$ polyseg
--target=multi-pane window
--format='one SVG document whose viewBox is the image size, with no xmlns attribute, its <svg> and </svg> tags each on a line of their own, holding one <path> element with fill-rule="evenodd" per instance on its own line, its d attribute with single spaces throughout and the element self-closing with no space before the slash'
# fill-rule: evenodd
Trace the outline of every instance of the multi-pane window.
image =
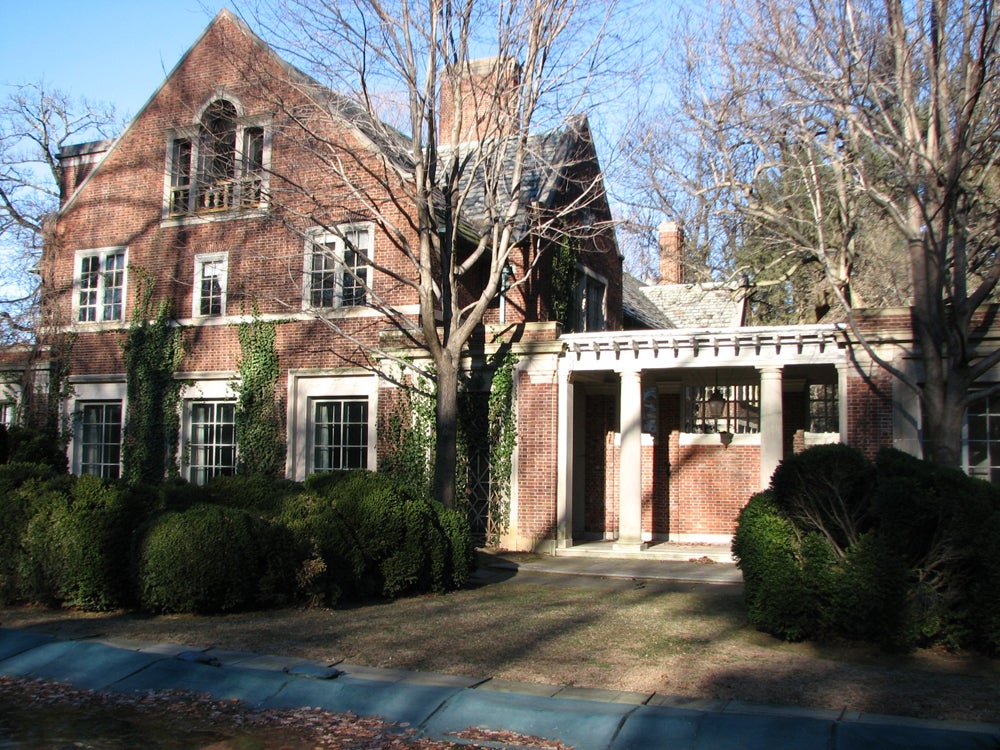
<svg viewBox="0 0 1000 750">
<path fill-rule="evenodd" d="M 311 471 L 318 472 L 342 469 L 366 469 L 368 450 L 368 402 L 366 398 L 340 398 L 336 399 L 316 399 L 312 401 L 313 442 Z"/>
<path fill-rule="evenodd" d="M 706 433 L 727 432 L 735 434 L 760 433 L 760 392 L 759 385 L 694 386 L 685 387 L 685 418 L 684 431 L 688 433 Z"/>
<path fill-rule="evenodd" d="M 838 388 L 836 384 L 812 384 L 808 386 L 809 408 L 809 431 L 817 433 L 834 433 L 839 432 L 839 413 Z"/>
<path fill-rule="evenodd" d="M 228 256 L 224 253 L 196 256 L 195 265 L 195 304 L 194 315 L 199 316 L 223 316 L 226 311 L 226 289 L 228 265 Z"/>
<path fill-rule="evenodd" d="M 966 410 L 965 439 L 963 449 L 964 468 L 969 475 L 981 478 L 996 483 L 1000 483 L 1000 394 L 994 394 L 975 400 Z"/>
<path fill-rule="evenodd" d="M 235 403 L 231 401 L 191 401 L 190 406 L 190 428 L 187 448 L 189 459 L 189 480 L 197 484 L 204 484 L 211 478 L 218 475 L 232 475 L 236 471 Z"/>
<path fill-rule="evenodd" d="M 119 479 L 120 471 L 122 428 L 122 406 L 120 401 L 84 402 L 79 407 L 80 429 L 80 471 L 84 474 L 90 474 L 109 479 Z"/>
<path fill-rule="evenodd" d="M 571 318 L 569 322 L 572 331 L 577 332 L 603 331 L 606 327 L 605 308 L 605 302 L 607 282 L 587 271 L 582 266 L 577 269 L 574 304 Z"/>
<path fill-rule="evenodd" d="M 371 245 L 371 234 L 368 227 L 351 227 L 343 229 L 338 235 L 326 235 L 309 240 L 306 264 L 307 285 L 306 296 L 311 307 L 326 308 L 360 306 L 367 304 L 370 279 Z"/>
<path fill-rule="evenodd" d="M 121 248 L 108 250 L 82 253 L 77 254 L 76 282 L 77 290 L 77 322 L 119 321 L 123 319 L 124 311 L 125 269 L 125 250 Z"/>
<path fill-rule="evenodd" d="M 266 136 L 264 126 L 246 123 L 231 102 L 221 99 L 213 102 L 207 107 L 198 126 L 171 140 L 169 144 L 169 164 L 170 174 L 167 210 L 170 215 L 231 210 L 242 207 L 256 207 L 264 202 L 266 174 Z"/>
</svg>

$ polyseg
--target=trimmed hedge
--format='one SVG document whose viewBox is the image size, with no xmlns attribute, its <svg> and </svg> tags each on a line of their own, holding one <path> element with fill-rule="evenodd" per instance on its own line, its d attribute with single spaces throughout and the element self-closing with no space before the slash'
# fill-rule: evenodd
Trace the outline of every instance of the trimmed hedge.
<svg viewBox="0 0 1000 750">
<path fill-rule="evenodd" d="M 757 628 L 788 640 L 836 636 L 873 641 L 888 650 L 906 650 L 919 645 L 976 648 L 991 654 L 1000 654 L 1000 608 L 995 591 L 1000 590 L 1000 489 L 955 470 L 940 468 L 893 449 L 883 450 L 873 464 L 847 446 L 826 446 L 805 451 L 778 466 L 768 492 L 754 496 L 740 514 L 732 550 L 743 573 L 749 620 Z"/>
<path fill-rule="evenodd" d="M 0 604 L 29 601 L 99 610 L 138 605 L 153 611 L 205 613 L 284 605 L 303 600 L 318 603 L 454 589 L 465 583 L 474 566 L 472 538 L 465 517 L 415 493 L 384 476 L 369 472 L 343 472 L 312 476 L 305 485 L 256 477 L 222 477 L 201 488 L 176 479 L 156 485 L 131 487 L 90 476 L 72 477 L 43 464 L 0 464 Z"/>
<path fill-rule="evenodd" d="M 342 475 L 307 480 L 306 487 L 314 490 L 287 503 L 281 520 L 295 532 L 307 563 L 300 580 L 310 597 L 332 604 L 341 598 L 356 599 L 430 591 L 441 592 L 462 586 L 473 569 L 473 547 L 467 521 L 459 513 L 447 509 L 384 475 L 365 471 L 354 471 Z"/>
<path fill-rule="evenodd" d="M 258 604 L 275 604 L 276 594 L 294 579 L 294 568 L 286 555 L 272 554 L 283 546 L 288 547 L 291 540 L 269 523 L 242 510 L 214 505 L 200 504 L 181 511 L 167 511 L 153 520 L 144 534 L 139 553 L 137 569 L 139 600 L 143 607 L 152 611 L 214 613 L 246 609 Z"/>
</svg>

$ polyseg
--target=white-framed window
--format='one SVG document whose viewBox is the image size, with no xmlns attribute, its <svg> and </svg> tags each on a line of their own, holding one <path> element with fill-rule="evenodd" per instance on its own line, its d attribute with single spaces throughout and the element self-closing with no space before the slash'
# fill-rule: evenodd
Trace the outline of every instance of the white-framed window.
<svg viewBox="0 0 1000 750">
<path fill-rule="evenodd" d="M 349 398 L 320 398 L 310 399 L 310 408 L 312 440 L 311 472 L 368 468 L 368 399 L 363 397 Z"/>
<path fill-rule="evenodd" d="M 316 471 L 362 468 L 372 470 L 377 466 L 377 426 L 378 400 L 380 391 L 379 378 L 360 368 L 338 368 L 331 370 L 309 369 L 289 371 L 289 393 L 287 417 L 288 451 L 288 475 L 300 482 Z"/>
<path fill-rule="evenodd" d="M 266 203 L 268 165 L 270 160 L 270 131 L 266 118 L 244 116 L 238 104 L 226 98 L 218 98 L 209 103 L 194 126 L 177 129 L 172 133 L 167 145 L 167 191 L 165 201 L 165 213 L 170 217 L 264 207 Z"/>
<path fill-rule="evenodd" d="M 974 400 L 966 409 L 963 436 L 963 468 L 968 475 L 1000 485 L 1000 393 L 994 393 Z"/>
<path fill-rule="evenodd" d="M 574 296 L 574 301 L 570 323 L 571 332 L 586 332 L 603 331 L 606 327 L 606 302 L 607 280 L 582 265 L 577 265 Z"/>
<path fill-rule="evenodd" d="M 126 282 L 127 250 L 123 247 L 115 247 L 77 251 L 75 255 L 74 286 L 74 320 L 79 323 L 118 321 L 124 321 L 124 313 Z"/>
<path fill-rule="evenodd" d="M 121 462 L 122 422 L 123 409 L 121 401 L 76 401 L 79 436 L 79 470 L 81 474 L 91 474 L 107 479 L 116 479 L 120 478 Z"/>
<path fill-rule="evenodd" d="M 188 412 L 188 431 L 186 443 L 188 475 L 189 481 L 199 485 L 204 484 L 214 476 L 235 474 L 237 455 L 235 427 L 235 401 L 189 400 L 185 405 Z"/>
<path fill-rule="evenodd" d="M 684 390 L 684 422 L 683 429 L 684 433 L 703 434 L 726 432 L 734 434 L 756 434 L 760 432 L 760 388 L 758 384 L 724 384 L 715 386 L 693 385 L 686 386 Z"/>
<path fill-rule="evenodd" d="M 304 271 L 304 307 L 316 309 L 327 309 L 364 306 L 368 304 L 371 279 L 371 264 L 373 260 L 372 229 L 371 224 L 346 225 L 334 233 L 314 232 L 307 238 Z"/>
<path fill-rule="evenodd" d="M 0 423 L 5 429 L 14 426 L 16 410 L 16 402 L 4 400 L 6 401 L 0 401 Z"/>
<path fill-rule="evenodd" d="M 224 316 L 226 312 L 228 266 L 228 253 L 215 253 L 211 254 L 200 254 L 195 257 L 195 270 L 193 304 L 193 316 L 198 317 L 213 317 Z"/>
</svg>

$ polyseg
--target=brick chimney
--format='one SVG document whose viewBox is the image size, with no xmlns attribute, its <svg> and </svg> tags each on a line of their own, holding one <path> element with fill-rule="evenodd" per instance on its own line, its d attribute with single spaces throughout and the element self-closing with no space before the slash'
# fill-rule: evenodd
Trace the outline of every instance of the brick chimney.
<svg viewBox="0 0 1000 750">
<path fill-rule="evenodd" d="M 460 129 L 458 143 L 474 142 L 502 134 L 509 127 L 511 119 L 516 117 L 517 89 L 520 83 L 520 66 L 510 58 L 488 58 L 463 62 L 447 68 L 441 78 L 439 133 L 438 138 L 439 143 L 451 143 L 453 138 L 452 130 L 458 120 Z"/>
<path fill-rule="evenodd" d="M 665 221 L 658 226 L 659 238 L 658 243 L 660 272 L 659 285 L 685 284 L 684 257 L 684 242 L 683 229 L 677 222 Z"/>
<path fill-rule="evenodd" d="M 113 144 L 113 140 L 103 140 L 72 145 L 63 146 L 58 153 L 58 162 L 60 174 L 60 193 L 61 203 L 64 203 L 89 174 Z"/>
</svg>

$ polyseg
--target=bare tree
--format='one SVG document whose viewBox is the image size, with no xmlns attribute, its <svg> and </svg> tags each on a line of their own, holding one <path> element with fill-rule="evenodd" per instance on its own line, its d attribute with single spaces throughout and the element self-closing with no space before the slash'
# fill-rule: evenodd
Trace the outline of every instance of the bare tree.
<svg viewBox="0 0 1000 750">
<path fill-rule="evenodd" d="M 603 45 L 616 3 L 575 0 L 425 0 L 359 0 L 355 2 L 289 0 L 243 13 L 280 52 L 315 80 L 296 83 L 313 108 L 281 107 L 293 126 L 282 135 L 303 145 L 347 197 L 307 189 L 292 175 L 273 175 L 273 199 L 306 215 L 307 222 L 337 233 L 331 201 L 351 206 L 395 244 L 395 257 L 372 260 L 352 281 L 365 289 L 366 299 L 405 340 L 427 354 L 428 368 L 367 340 L 355 340 L 381 369 L 392 360 L 432 378 L 436 386 L 435 497 L 454 506 L 459 381 L 470 340 L 502 290 L 526 284 L 544 246 L 585 223 L 586 243 L 612 228 L 598 168 L 577 146 L 591 137 L 582 112 L 597 77 L 617 61 Z M 322 127 L 314 112 L 331 113 L 352 126 L 348 135 Z M 418 312 L 398 302 L 400 288 L 419 301 Z M 350 336 L 346 328 L 320 315 L 339 335 Z M 556 185 L 564 201 L 548 200 Z M 359 132 L 366 147 L 360 154 L 355 145 Z M 381 292 L 367 268 L 383 281 Z"/>
<path fill-rule="evenodd" d="M 64 146 L 85 139 L 106 138 L 119 127 L 113 108 L 106 105 L 76 100 L 39 82 L 13 87 L 0 104 L 0 255 L 0 342 L 7 344 L 31 341 L 37 328 L 39 279 L 35 272 L 41 253 L 46 220 L 59 208 L 60 198 L 59 150 Z"/>
<path fill-rule="evenodd" d="M 854 311 L 881 299 L 860 294 L 866 274 L 900 257 L 910 273 L 903 291 L 909 292 L 922 373 L 900 372 L 867 347 L 869 354 L 921 397 L 925 457 L 945 465 L 960 465 L 962 419 L 975 382 L 1000 360 L 1000 352 L 976 353 L 973 340 L 978 317 L 993 298 L 998 277 L 998 199 L 996 159 L 1000 121 L 1000 64 L 997 47 L 1000 18 L 993 2 L 932 0 L 838 0 L 825 4 L 792 0 L 724 2 L 713 21 L 713 34 L 688 46 L 682 90 L 684 126 L 677 142 L 702 158 L 702 168 L 688 184 L 689 194 L 711 203 L 715 217 L 737 216 L 742 234 L 767 250 L 766 259 L 789 275 L 805 264 L 820 268 L 829 294 L 842 308 L 859 338 Z M 884 276 L 869 288 L 889 287 Z"/>
</svg>

